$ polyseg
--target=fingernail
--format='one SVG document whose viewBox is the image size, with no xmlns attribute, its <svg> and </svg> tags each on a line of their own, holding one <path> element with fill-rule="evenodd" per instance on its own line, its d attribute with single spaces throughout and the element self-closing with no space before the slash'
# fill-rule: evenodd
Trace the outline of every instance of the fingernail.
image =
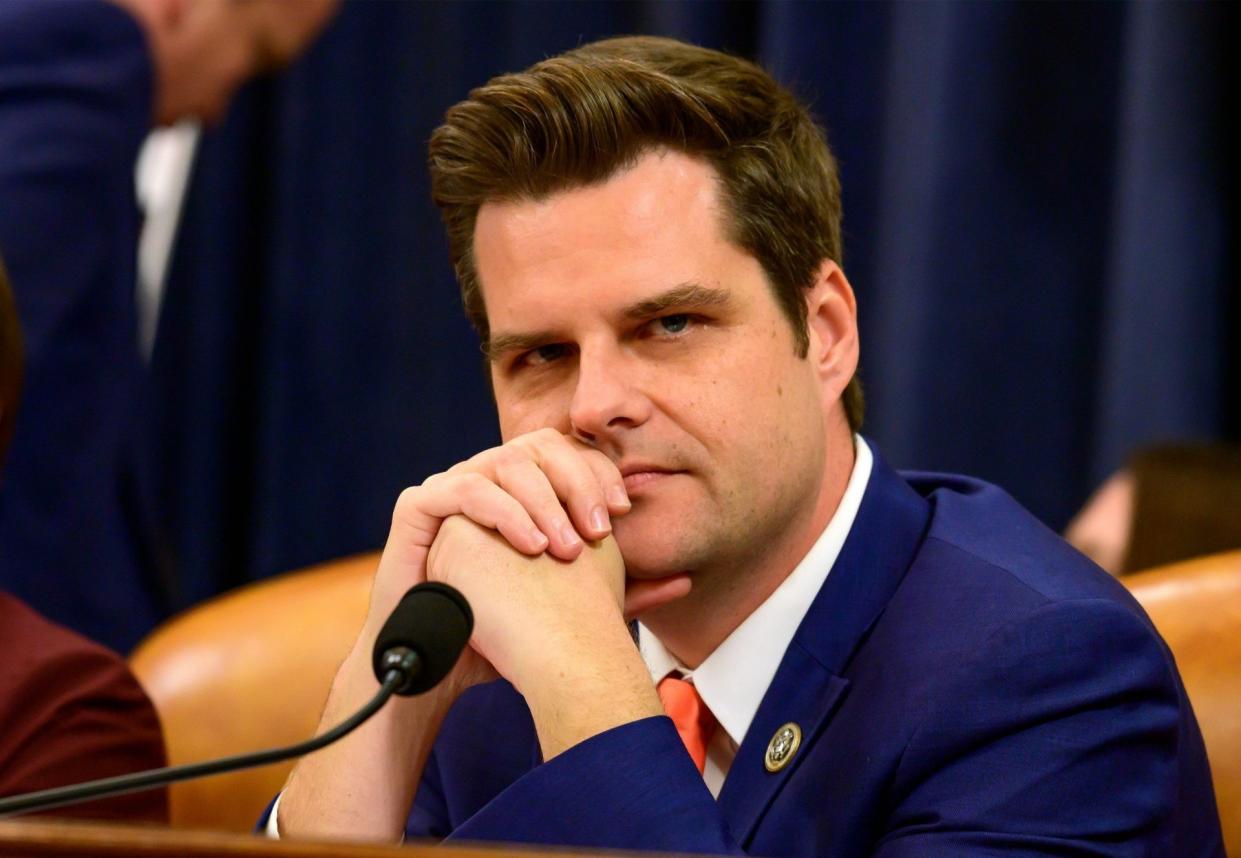
<svg viewBox="0 0 1241 858">
<path fill-rule="evenodd" d="M 595 506 L 590 512 L 589 516 L 591 525 L 596 531 L 605 532 L 610 531 L 609 518 L 605 509 L 601 506 Z"/>
<path fill-rule="evenodd" d="M 541 550 L 547 547 L 548 540 L 545 534 L 536 527 L 532 527 L 529 532 L 531 541 L 537 549 Z"/>
<path fill-rule="evenodd" d="M 561 538 L 566 547 L 574 547 L 581 543 L 579 535 L 573 526 L 569 523 L 566 523 L 561 526 L 560 531 Z"/>
<path fill-rule="evenodd" d="M 629 506 L 631 503 L 626 491 L 621 485 L 613 485 L 608 490 L 608 502 L 617 506 Z"/>
</svg>

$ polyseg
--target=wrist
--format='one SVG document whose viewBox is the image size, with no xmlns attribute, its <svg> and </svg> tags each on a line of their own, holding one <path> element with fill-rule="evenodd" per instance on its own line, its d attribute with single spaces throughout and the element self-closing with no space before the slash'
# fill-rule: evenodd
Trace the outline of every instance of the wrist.
<svg viewBox="0 0 1241 858">
<path fill-rule="evenodd" d="M 524 696 L 536 692 L 542 686 L 585 680 L 596 673 L 606 678 L 606 665 L 630 655 L 642 662 L 620 611 L 607 606 L 591 611 L 579 605 L 580 611 L 549 611 L 523 622 L 483 628 L 476 627 L 474 644 L 482 658 L 488 662 Z"/>
<path fill-rule="evenodd" d="M 279 828 L 281 836 L 360 839 L 393 842 L 400 839 L 418 781 L 442 722 L 457 696 L 452 685 L 443 683 L 425 694 L 412 697 L 395 697 L 353 732 L 315 754 L 303 757 L 294 769 L 280 798 Z M 372 670 L 368 652 L 359 643 L 343 662 L 330 691 L 319 733 L 348 718 L 377 693 L 379 687 Z"/>
<path fill-rule="evenodd" d="M 360 704 L 379 692 L 382 683 L 375 673 L 372 646 L 369 641 L 365 646 L 360 643 L 348 656 L 342 664 L 333 686 L 332 696 L 337 696 L 338 688 Z M 406 696 L 394 694 L 381 712 L 391 707 L 400 708 L 411 702 L 418 702 L 421 709 L 447 711 L 465 689 L 475 683 L 462 676 L 461 663 L 469 653 L 468 644 L 457 664 L 439 683 L 421 694 Z"/>
<path fill-rule="evenodd" d="M 533 717 L 545 761 L 601 732 L 641 719 L 664 713 L 648 671 L 623 624 L 619 622 L 615 630 L 597 630 L 591 641 L 576 649 L 545 655 L 537 671 L 531 671 L 517 687 L 525 699 Z"/>
</svg>

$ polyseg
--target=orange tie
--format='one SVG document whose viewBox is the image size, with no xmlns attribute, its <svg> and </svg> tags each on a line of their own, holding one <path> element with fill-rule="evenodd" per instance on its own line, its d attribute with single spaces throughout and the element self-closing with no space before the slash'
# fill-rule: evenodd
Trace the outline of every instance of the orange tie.
<svg viewBox="0 0 1241 858">
<path fill-rule="evenodd" d="M 679 734 L 700 774 L 704 772 L 707 746 L 716 725 L 716 721 L 691 683 L 670 675 L 658 683 L 657 691 L 666 712 L 673 721 Z"/>
</svg>

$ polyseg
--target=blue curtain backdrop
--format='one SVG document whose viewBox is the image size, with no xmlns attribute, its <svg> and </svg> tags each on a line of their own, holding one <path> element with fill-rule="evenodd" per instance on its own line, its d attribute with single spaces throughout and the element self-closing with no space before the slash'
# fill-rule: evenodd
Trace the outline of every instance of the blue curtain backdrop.
<svg viewBox="0 0 1241 858">
<path fill-rule="evenodd" d="M 1053 527 L 1059 527 L 1133 446 L 1162 438 L 1235 436 L 1238 429 L 1235 273 L 1236 136 L 1228 90 L 1237 14 L 1225 4 L 741 3 L 473 3 L 349 3 L 319 44 L 281 79 L 252 85 L 201 145 L 153 360 L 164 525 L 178 568 L 177 608 L 257 577 L 381 545 L 398 490 L 496 441 L 494 418 L 473 334 L 462 317 L 425 171 L 426 141 L 447 107 L 488 78 L 600 36 L 641 32 L 676 36 L 759 59 L 813 104 L 843 165 L 847 269 L 860 299 L 868 432 L 897 466 L 965 471 L 1001 483 Z"/>
</svg>

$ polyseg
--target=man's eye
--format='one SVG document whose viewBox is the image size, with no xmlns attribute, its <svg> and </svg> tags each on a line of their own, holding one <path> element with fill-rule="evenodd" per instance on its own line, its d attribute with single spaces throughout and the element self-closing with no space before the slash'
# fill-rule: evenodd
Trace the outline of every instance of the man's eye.
<svg viewBox="0 0 1241 858">
<path fill-rule="evenodd" d="M 669 333 L 676 334 L 685 331 L 691 322 L 689 314 L 675 314 L 673 315 L 665 316 L 655 320 L 656 325 L 661 333 Z"/>
<path fill-rule="evenodd" d="M 532 365 L 538 365 L 550 363 L 564 356 L 566 350 L 566 346 L 562 344 L 548 344 L 531 350 L 523 356 L 522 362 Z"/>
</svg>

